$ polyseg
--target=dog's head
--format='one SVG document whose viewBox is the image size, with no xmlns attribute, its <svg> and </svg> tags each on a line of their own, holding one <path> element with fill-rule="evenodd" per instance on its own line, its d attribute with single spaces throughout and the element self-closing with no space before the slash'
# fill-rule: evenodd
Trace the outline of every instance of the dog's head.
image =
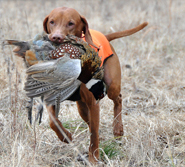
<svg viewBox="0 0 185 167">
<path fill-rule="evenodd" d="M 93 42 L 92 41 L 91 35 L 89 31 L 87 20 L 82 16 L 74 9 L 65 7 L 60 7 L 53 10 L 52 10 L 50 14 L 46 16 L 43 23 L 43 27 L 45 31 L 45 32 L 49 34 L 49 39 L 54 42 L 58 43 L 62 43 L 65 36 L 70 35 L 74 35 L 81 38 L 83 33 L 85 35 L 85 39 L 89 44 L 94 46 Z"/>
</svg>

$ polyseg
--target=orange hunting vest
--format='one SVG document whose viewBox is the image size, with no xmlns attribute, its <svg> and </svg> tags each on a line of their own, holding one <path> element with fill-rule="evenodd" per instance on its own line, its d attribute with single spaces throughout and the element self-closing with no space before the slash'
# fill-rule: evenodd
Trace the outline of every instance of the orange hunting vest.
<svg viewBox="0 0 185 167">
<path fill-rule="evenodd" d="M 92 37 L 93 42 L 96 46 L 100 48 L 99 51 L 99 57 L 101 58 L 102 62 L 101 66 L 103 65 L 107 58 L 113 55 L 113 53 L 108 40 L 107 39 L 101 32 L 94 30 L 90 29 L 90 33 Z M 98 50 L 92 46 L 96 51 Z"/>
</svg>

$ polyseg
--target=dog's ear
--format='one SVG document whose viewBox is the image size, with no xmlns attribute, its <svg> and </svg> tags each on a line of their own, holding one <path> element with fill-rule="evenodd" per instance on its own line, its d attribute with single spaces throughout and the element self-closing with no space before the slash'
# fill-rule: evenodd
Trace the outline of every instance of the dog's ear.
<svg viewBox="0 0 185 167">
<path fill-rule="evenodd" d="M 49 16 L 47 15 L 44 20 L 43 23 L 43 28 L 46 33 L 49 33 L 47 26 L 47 24 Z"/>
<path fill-rule="evenodd" d="M 81 19 L 84 24 L 83 30 L 85 37 L 86 42 L 91 45 L 98 49 L 100 49 L 93 43 L 92 39 L 89 29 L 89 27 L 87 21 L 84 16 L 81 16 Z"/>
</svg>

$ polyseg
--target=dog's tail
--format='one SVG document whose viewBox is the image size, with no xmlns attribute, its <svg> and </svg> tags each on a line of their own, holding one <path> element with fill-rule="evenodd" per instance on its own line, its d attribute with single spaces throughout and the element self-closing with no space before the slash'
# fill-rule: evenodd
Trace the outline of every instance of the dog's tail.
<svg viewBox="0 0 185 167">
<path fill-rule="evenodd" d="M 134 28 L 127 30 L 122 31 L 109 34 L 105 35 L 108 41 L 111 41 L 115 39 L 131 35 L 141 30 L 148 25 L 148 22 L 145 22 L 141 24 Z"/>
</svg>

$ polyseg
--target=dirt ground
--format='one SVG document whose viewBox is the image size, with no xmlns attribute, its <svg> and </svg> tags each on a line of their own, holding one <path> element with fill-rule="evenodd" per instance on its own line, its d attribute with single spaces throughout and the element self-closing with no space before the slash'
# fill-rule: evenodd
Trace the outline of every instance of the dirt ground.
<svg viewBox="0 0 185 167">
<path fill-rule="evenodd" d="M 131 167 L 135 166 L 166 167 L 171 166 L 181 167 L 185 166 L 185 79 L 184 75 L 185 71 L 184 62 L 185 64 L 185 1 L 181 0 L 98 0 L 91 1 L 79 0 L 70 0 L 66 1 L 60 0 L 40 0 L 26 1 L 16 0 L 0 0 L 0 43 L 5 39 L 29 40 L 38 33 L 43 32 L 42 23 L 46 15 L 53 9 L 60 6 L 65 6 L 75 8 L 80 14 L 85 16 L 88 21 L 90 28 L 98 30 L 105 34 L 113 32 L 132 28 L 145 21 L 149 21 L 149 25 L 141 31 L 131 36 L 122 38 L 111 42 L 118 54 L 122 70 L 122 86 L 123 106 L 122 113 L 124 128 L 124 135 L 120 141 L 115 139 L 112 132 L 113 112 L 113 102 L 106 97 L 100 101 L 101 110 L 100 127 L 100 163 L 96 166 L 127 166 Z M 39 126 L 38 121 L 30 125 L 28 120 L 26 107 L 28 98 L 27 98 L 23 89 L 26 76 L 25 72 L 26 68 L 22 59 L 13 55 L 12 47 L 7 46 L 5 47 L 0 47 L 0 166 L 5 167 L 10 167 L 19 166 L 24 167 L 57 166 L 85 166 L 85 162 L 80 160 L 79 152 L 85 155 L 88 151 L 90 134 L 88 128 L 79 115 L 75 103 L 67 101 L 61 104 L 61 108 L 59 117 L 64 126 L 72 132 L 73 136 L 73 144 L 66 144 L 61 142 L 49 126 L 48 112 L 44 110 L 42 122 Z M 38 103 L 38 98 L 34 102 L 34 111 L 36 114 Z"/>
</svg>

